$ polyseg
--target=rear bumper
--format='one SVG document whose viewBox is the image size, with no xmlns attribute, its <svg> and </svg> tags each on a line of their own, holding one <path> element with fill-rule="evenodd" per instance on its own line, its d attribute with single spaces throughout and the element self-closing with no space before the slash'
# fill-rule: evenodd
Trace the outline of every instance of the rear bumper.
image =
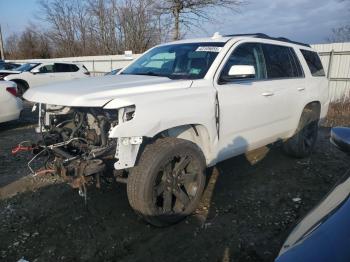
<svg viewBox="0 0 350 262">
<path fill-rule="evenodd" d="M 23 109 L 23 104 L 22 100 L 18 98 L 15 98 L 6 104 L 7 108 L 7 111 L 0 114 L 0 123 L 1 123 L 13 120 L 19 119 L 21 112 Z"/>
</svg>

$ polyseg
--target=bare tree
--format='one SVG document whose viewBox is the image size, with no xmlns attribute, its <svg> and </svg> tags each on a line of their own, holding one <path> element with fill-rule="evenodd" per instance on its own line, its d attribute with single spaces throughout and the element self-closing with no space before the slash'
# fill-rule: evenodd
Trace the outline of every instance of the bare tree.
<svg viewBox="0 0 350 262">
<path fill-rule="evenodd" d="M 330 43 L 331 42 L 349 42 L 350 40 L 350 25 L 346 25 L 344 26 L 332 29 L 332 34 L 330 38 L 328 39 Z"/>
<path fill-rule="evenodd" d="M 18 52 L 19 48 L 18 47 L 19 38 L 18 34 L 14 33 L 13 33 L 7 37 L 4 46 L 6 59 L 19 59 L 21 58 Z"/>
<path fill-rule="evenodd" d="M 346 42 L 350 41 L 350 20 L 348 17 L 347 23 L 346 21 L 345 25 L 332 29 L 332 33 L 330 37 L 328 39 L 329 42 Z M 349 10 L 347 10 L 350 15 L 350 0 L 339 0 L 339 2 L 347 3 L 346 4 Z"/>
<path fill-rule="evenodd" d="M 118 18 L 120 26 L 122 40 L 124 49 L 129 50 L 133 50 L 134 52 L 141 53 L 158 43 L 161 42 L 161 33 L 159 29 L 163 25 L 159 23 L 159 17 L 157 17 L 153 11 L 153 2 L 149 0 L 141 0 L 137 1 L 131 0 L 125 0 L 123 5 L 119 6 L 118 11 Z"/>
<path fill-rule="evenodd" d="M 88 11 L 92 21 L 92 30 L 93 42 L 96 47 L 103 54 L 114 54 L 119 52 L 120 50 L 118 46 L 118 36 L 117 25 L 118 27 L 116 11 L 117 5 L 116 0 L 88 0 Z"/>
<path fill-rule="evenodd" d="M 192 26 L 197 26 L 199 21 L 200 22 L 204 20 L 209 20 L 213 18 L 211 14 L 208 10 L 210 8 L 227 8 L 235 10 L 245 1 L 243 0 L 163 0 L 155 2 L 155 7 L 161 14 L 166 15 L 171 15 L 173 22 L 173 40 L 177 40 L 181 38 L 180 24 L 188 28 Z"/>
<path fill-rule="evenodd" d="M 47 37 L 37 29 L 33 26 L 28 27 L 24 30 L 20 36 L 17 36 L 17 34 L 13 34 L 8 37 L 6 41 L 5 47 L 6 53 L 8 58 L 13 59 L 19 59 L 42 58 L 49 58 L 51 55 L 51 50 L 48 44 Z"/>
<path fill-rule="evenodd" d="M 103 55 L 123 53 L 124 50 L 131 50 L 136 53 L 140 53 L 161 42 L 167 41 L 172 30 L 173 18 L 170 14 L 177 13 L 177 27 L 176 39 L 180 36 L 179 24 L 190 26 L 193 20 L 185 20 L 190 18 L 189 14 L 201 19 L 210 19 L 204 9 L 216 5 L 223 7 L 232 8 L 240 3 L 240 0 L 183 1 L 180 7 L 171 4 L 177 0 L 99 0 L 39 0 L 40 11 L 37 15 L 38 19 L 45 22 L 45 28 L 39 28 L 29 27 L 17 37 L 13 35 L 6 40 L 6 51 L 13 58 L 61 57 L 89 55 Z M 167 6 L 174 11 L 165 11 Z M 160 8 L 159 2 L 163 3 Z"/>
<path fill-rule="evenodd" d="M 41 12 L 41 19 L 48 23 L 50 27 L 48 32 L 48 36 L 55 47 L 56 55 L 60 56 L 64 54 L 70 56 L 78 55 L 79 53 L 78 49 L 76 44 L 77 30 L 75 26 L 75 15 L 77 8 L 76 4 L 79 2 L 75 0 L 55 0 L 51 1 L 47 0 L 40 0 Z"/>
</svg>

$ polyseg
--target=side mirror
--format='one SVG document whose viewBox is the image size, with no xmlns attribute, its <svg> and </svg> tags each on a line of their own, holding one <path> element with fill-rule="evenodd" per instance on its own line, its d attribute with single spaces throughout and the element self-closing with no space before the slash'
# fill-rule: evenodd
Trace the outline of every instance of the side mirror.
<svg viewBox="0 0 350 262">
<path fill-rule="evenodd" d="M 248 65 L 234 65 L 233 67 L 232 65 L 228 73 L 228 77 L 231 79 L 244 79 L 255 78 L 255 70 L 254 66 Z"/>
<path fill-rule="evenodd" d="M 33 73 L 31 74 L 36 74 L 40 72 L 39 68 L 35 68 L 29 72 Z"/>
</svg>

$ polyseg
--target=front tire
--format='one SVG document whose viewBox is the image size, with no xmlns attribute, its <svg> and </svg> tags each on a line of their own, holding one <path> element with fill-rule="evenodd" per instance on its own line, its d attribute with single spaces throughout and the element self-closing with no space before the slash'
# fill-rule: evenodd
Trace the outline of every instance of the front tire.
<svg viewBox="0 0 350 262">
<path fill-rule="evenodd" d="M 284 152 L 288 155 L 297 158 L 304 158 L 310 156 L 315 146 L 317 139 L 318 132 L 319 114 L 315 110 L 309 109 L 304 109 L 303 113 L 302 113 L 298 128 L 295 134 L 284 143 L 283 148 Z"/>
<path fill-rule="evenodd" d="M 162 138 L 146 146 L 137 165 L 131 171 L 128 178 L 127 189 L 128 198 L 131 206 L 140 216 L 153 225 L 163 227 L 178 222 L 193 212 L 199 204 L 205 185 L 205 170 L 206 166 L 203 154 L 197 145 L 189 141 L 175 138 Z"/>
</svg>

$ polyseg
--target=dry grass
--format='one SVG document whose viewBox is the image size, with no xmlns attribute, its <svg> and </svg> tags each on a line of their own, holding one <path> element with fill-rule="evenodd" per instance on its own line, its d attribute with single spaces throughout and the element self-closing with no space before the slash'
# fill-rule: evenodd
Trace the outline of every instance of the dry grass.
<svg viewBox="0 0 350 262">
<path fill-rule="evenodd" d="M 325 122 L 323 125 L 327 127 L 342 126 L 350 126 L 350 100 L 346 100 L 342 101 L 332 102 L 329 107 L 328 114 Z"/>
</svg>

